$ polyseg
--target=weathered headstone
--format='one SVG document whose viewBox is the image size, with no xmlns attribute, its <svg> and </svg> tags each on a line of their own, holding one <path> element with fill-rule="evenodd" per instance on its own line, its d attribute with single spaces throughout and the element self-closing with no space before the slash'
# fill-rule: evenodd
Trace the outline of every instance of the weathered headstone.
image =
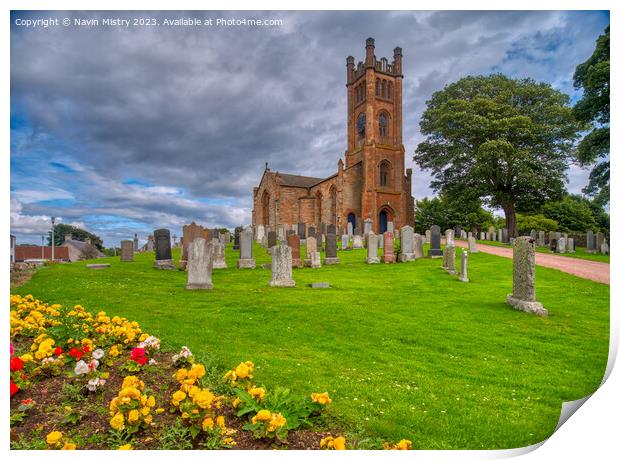
<svg viewBox="0 0 620 460">
<path fill-rule="evenodd" d="M 295 282 L 292 278 L 292 250 L 290 245 L 280 245 L 274 247 L 271 252 L 272 254 L 272 262 L 271 264 L 272 278 L 268 285 L 274 287 L 295 287 Z"/>
<path fill-rule="evenodd" d="M 120 260 L 124 262 L 129 262 L 133 261 L 134 249 L 134 242 L 130 240 L 122 240 L 121 243 L 121 253 Z"/>
<path fill-rule="evenodd" d="M 368 218 L 364 220 L 364 227 L 363 236 L 367 235 L 371 230 L 372 232 L 372 219 Z"/>
<path fill-rule="evenodd" d="M 201 237 L 194 238 L 188 249 L 187 274 L 187 278 L 186 289 L 192 290 L 213 289 L 212 281 L 213 255 L 213 245 Z"/>
<path fill-rule="evenodd" d="M 476 246 L 476 242 L 475 238 L 471 237 L 468 237 L 468 249 L 470 253 L 477 253 L 478 251 Z"/>
<path fill-rule="evenodd" d="M 348 250 L 350 249 L 349 244 L 350 240 L 350 236 L 347 234 L 343 234 L 341 237 L 341 249 L 344 250 Z"/>
<path fill-rule="evenodd" d="M 564 254 L 566 251 L 566 241 L 564 237 L 562 237 L 558 239 L 557 250 L 558 253 Z"/>
<path fill-rule="evenodd" d="M 305 240 L 306 238 L 306 224 L 301 222 L 297 224 L 297 230 L 299 237 L 300 235 L 300 240 Z"/>
<path fill-rule="evenodd" d="M 455 228 L 455 232 L 454 234 L 455 238 L 461 238 L 461 236 L 462 228 L 460 226 L 456 226 Z"/>
<path fill-rule="evenodd" d="M 233 250 L 239 250 L 240 248 L 240 237 L 241 233 L 244 229 L 240 226 L 236 226 L 234 231 L 234 235 Z"/>
<path fill-rule="evenodd" d="M 363 239 L 361 235 L 353 235 L 352 244 L 352 249 L 363 249 L 364 245 L 363 244 Z"/>
<path fill-rule="evenodd" d="M 586 236 L 586 248 L 588 252 L 592 252 L 596 250 L 596 245 L 594 237 L 594 234 L 592 230 L 588 230 Z"/>
<path fill-rule="evenodd" d="M 133 242 L 134 248 L 134 252 L 137 252 L 139 249 L 139 241 L 137 233 L 135 233 L 134 236 Z"/>
<path fill-rule="evenodd" d="M 535 286 L 535 240 L 528 236 L 517 237 L 513 247 L 513 292 L 507 296 L 507 303 L 516 309 L 536 314 L 542 316 L 546 316 L 548 312 L 541 303 L 536 301 Z"/>
<path fill-rule="evenodd" d="M 384 236 L 383 234 L 379 234 L 378 237 L 378 245 L 379 249 L 383 249 L 384 247 Z"/>
<path fill-rule="evenodd" d="M 601 252 L 601 248 L 604 241 L 605 241 L 605 237 L 603 233 L 601 232 L 597 232 L 596 237 L 596 252 Z"/>
<path fill-rule="evenodd" d="M 456 248 L 454 245 L 446 245 L 445 248 L 445 252 L 443 258 L 443 268 L 451 274 L 456 274 L 455 264 Z"/>
<path fill-rule="evenodd" d="M 388 221 L 387 224 L 387 232 L 394 234 L 394 225 L 393 221 Z"/>
<path fill-rule="evenodd" d="M 536 244 L 540 247 L 545 246 L 546 242 L 545 241 L 545 232 L 541 230 L 541 231 L 538 232 L 538 238 Z"/>
<path fill-rule="evenodd" d="M 348 222 L 347 225 L 347 235 L 352 236 L 353 234 L 353 224 L 350 222 Z"/>
<path fill-rule="evenodd" d="M 326 265 L 331 265 L 340 263 L 337 253 L 338 249 L 337 248 L 337 238 L 335 233 L 327 233 L 326 240 L 325 255 L 325 259 L 324 261 Z"/>
<path fill-rule="evenodd" d="M 204 237 L 204 233 L 205 229 L 200 225 L 198 225 L 193 221 L 190 225 L 185 225 L 182 227 L 183 235 L 181 241 L 182 241 L 181 258 L 179 262 L 179 269 L 184 270 L 186 267 L 188 255 L 188 251 L 189 245 L 195 238 L 200 237 Z"/>
<path fill-rule="evenodd" d="M 480 235 L 480 240 L 486 240 L 486 232 L 481 232 Z"/>
<path fill-rule="evenodd" d="M 146 251 L 154 251 L 155 244 L 154 239 L 154 235 L 149 235 L 147 236 Z"/>
<path fill-rule="evenodd" d="M 276 232 L 270 230 L 267 236 L 267 248 L 269 249 L 273 247 L 277 244 L 277 236 Z"/>
<path fill-rule="evenodd" d="M 312 253 L 317 251 L 317 247 L 316 238 L 312 237 L 313 236 L 309 236 L 306 240 L 306 258 L 304 261 L 304 266 L 310 266 L 311 264 L 311 259 L 310 257 L 311 253 Z"/>
<path fill-rule="evenodd" d="M 265 235 L 265 230 L 264 225 L 260 224 L 256 226 L 255 227 L 255 241 L 260 243 L 262 242 Z"/>
<path fill-rule="evenodd" d="M 536 230 L 532 229 L 530 233 L 530 237 L 535 240 L 537 238 L 537 234 Z"/>
<path fill-rule="evenodd" d="M 325 234 L 327 233 L 327 224 L 325 222 L 321 222 L 320 229 L 320 233 Z"/>
<path fill-rule="evenodd" d="M 227 268 L 227 265 L 225 257 L 225 245 L 218 239 L 213 239 L 209 242 L 213 247 L 213 269 L 223 269 Z"/>
<path fill-rule="evenodd" d="M 314 226 L 310 226 L 308 230 L 308 237 L 312 237 L 316 238 L 316 228 Z"/>
<path fill-rule="evenodd" d="M 454 230 L 450 229 L 446 229 L 445 231 L 446 245 L 454 245 Z"/>
<path fill-rule="evenodd" d="M 554 253 L 557 253 L 558 249 L 558 241 L 555 237 L 550 239 L 550 243 L 549 248 L 550 246 L 550 251 Z"/>
<path fill-rule="evenodd" d="M 297 234 L 290 234 L 287 239 L 287 246 L 291 247 L 292 266 L 297 267 L 302 267 L 300 256 L 300 236 Z"/>
<path fill-rule="evenodd" d="M 249 268 L 253 269 L 257 266 L 253 255 L 253 247 L 252 228 L 247 228 L 239 233 L 239 238 L 240 254 L 239 258 L 237 262 L 237 268 Z"/>
<path fill-rule="evenodd" d="M 383 234 L 384 238 L 384 243 L 383 254 L 382 259 L 383 263 L 394 263 L 396 260 L 394 250 L 394 237 L 392 232 L 386 232 Z"/>
<path fill-rule="evenodd" d="M 317 251 L 321 252 L 323 249 L 324 238 L 322 233 L 318 233 L 316 234 L 317 246 Z"/>
<path fill-rule="evenodd" d="M 601 243 L 600 253 L 605 255 L 609 254 L 610 249 L 606 239 L 604 239 L 602 245 Z"/>
<path fill-rule="evenodd" d="M 326 234 L 336 234 L 336 225 L 334 224 L 328 224 L 326 228 Z"/>
<path fill-rule="evenodd" d="M 424 238 L 423 236 L 416 233 L 413 235 L 414 241 L 414 258 L 418 259 L 419 258 L 423 258 L 424 256 L 423 243 L 424 245 Z"/>
<path fill-rule="evenodd" d="M 433 225 L 430 230 L 430 242 L 431 246 L 428 254 L 432 258 L 440 257 L 444 254 L 441 248 L 441 236 L 440 227 L 436 225 Z"/>
<path fill-rule="evenodd" d="M 469 282 L 467 269 L 468 257 L 468 253 L 465 249 L 461 253 L 461 265 L 460 269 L 459 280 L 463 282 Z"/>
<path fill-rule="evenodd" d="M 276 229 L 277 240 L 283 241 L 285 238 L 285 228 L 284 224 L 277 224 Z"/>
<path fill-rule="evenodd" d="M 400 244 L 400 251 L 398 257 L 398 262 L 406 262 L 410 261 L 415 260 L 416 257 L 414 249 L 414 232 L 412 227 L 408 226 L 401 227 Z"/>
<path fill-rule="evenodd" d="M 569 253 L 574 253 L 575 251 L 575 249 L 574 238 L 568 238 L 568 248 L 567 248 Z"/>
<path fill-rule="evenodd" d="M 424 243 L 430 244 L 431 240 L 431 230 L 426 230 L 425 233 L 424 238 Z"/>
<path fill-rule="evenodd" d="M 292 229 L 294 233 L 298 234 L 298 225 L 299 224 L 295 223 L 293 224 L 292 225 Z"/>
<path fill-rule="evenodd" d="M 362 232 L 360 227 L 359 226 L 354 228 L 353 236 L 358 235 L 358 236 L 362 236 Z"/>
<path fill-rule="evenodd" d="M 314 251 L 309 253 L 309 262 L 308 266 L 311 268 L 321 268 L 321 261 L 320 252 L 318 251 Z"/>
<path fill-rule="evenodd" d="M 375 264 L 380 262 L 378 255 L 378 235 L 371 231 L 367 236 L 367 251 L 366 264 Z"/>
<path fill-rule="evenodd" d="M 154 268 L 171 270 L 175 269 L 171 254 L 170 231 L 167 229 L 157 229 L 154 233 L 155 257 Z"/>
</svg>

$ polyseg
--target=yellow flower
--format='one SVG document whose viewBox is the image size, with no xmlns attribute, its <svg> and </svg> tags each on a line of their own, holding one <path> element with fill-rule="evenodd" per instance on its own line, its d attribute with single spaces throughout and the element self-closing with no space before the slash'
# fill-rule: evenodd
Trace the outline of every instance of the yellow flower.
<svg viewBox="0 0 620 460">
<path fill-rule="evenodd" d="M 344 437 L 340 437 L 334 438 L 331 436 L 327 436 L 320 441 L 320 448 L 323 448 L 337 450 L 346 450 L 346 441 Z"/>
<path fill-rule="evenodd" d="M 257 421 L 267 421 L 271 420 L 271 412 L 268 410 L 263 409 L 258 412 L 251 420 L 253 424 Z"/>
<path fill-rule="evenodd" d="M 116 430 L 122 430 L 124 427 L 124 418 L 123 414 L 119 412 L 114 416 L 111 418 L 110 423 L 111 427 Z"/>
<path fill-rule="evenodd" d="M 118 450 L 133 450 L 133 446 L 132 448 L 131 444 L 125 444 L 120 446 L 119 446 Z"/>
<path fill-rule="evenodd" d="M 141 392 L 144 388 L 144 382 L 141 381 L 138 377 L 131 375 L 126 377 L 125 378 L 122 385 L 123 390 L 124 389 L 129 388 L 136 388 L 140 390 Z"/>
<path fill-rule="evenodd" d="M 196 372 L 195 373 L 198 378 L 202 378 L 206 373 L 205 367 L 201 364 L 196 364 L 192 366 L 192 370 Z"/>
<path fill-rule="evenodd" d="M 176 391 L 172 396 L 172 404 L 177 407 L 179 406 L 180 402 L 186 398 L 186 393 L 182 391 Z"/>
<path fill-rule="evenodd" d="M 235 400 L 233 400 L 232 404 L 233 408 L 237 408 L 240 405 L 241 401 L 239 398 L 235 398 Z"/>
<path fill-rule="evenodd" d="M 127 420 L 129 424 L 134 424 L 140 420 L 140 413 L 137 409 L 133 409 L 129 411 L 127 416 Z"/>
<path fill-rule="evenodd" d="M 75 443 L 69 443 L 65 442 L 65 443 L 61 450 L 76 450 L 77 447 Z"/>
<path fill-rule="evenodd" d="M 214 423 L 213 419 L 209 416 L 204 419 L 202 423 L 202 427 L 203 431 L 205 431 L 213 429 L 214 425 Z"/>
<path fill-rule="evenodd" d="M 331 404 L 332 401 L 329 396 L 327 392 L 323 392 L 325 393 L 312 393 L 311 396 L 313 402 L 323 405 Z"/>
<path fill-rule="evenodd" d="M 216 422 L 217 426 L 223 429 L 225 428 L 225 420 L 224 416 L 221 416 L 221 415 L 216 418 Z"/>
<path fill-rule="evenodd" d="M 46 436 L 46 440 L 47 444 L 51 445 L 55 445 L 59 442 L 63 435 L 62 432 L 58 431 L 52 431 Z"/>
<path fill-rule="evenodd" d="M 155 411 L 156 414 L 160 414 L 164 412 L 166 410 L 163 408 L 157 408 Z"/>
<path fill-rule="evenodd" d="M 115 357 L 119 355 L 120 353 L 120 352 L 117 345 L 113 345 L 110 349 L 108 353 L 111 357 Z"/>
<path fill-rule="evenodd" d="M 33 357 L 32 354 L 28 353 L 25 354 L 20 357 L 20 358 L 24 363 L 31 362 L 33 361 Z"/>
<path fill-rule="evenodd" d="M 273 432 L 277 430 L 277 429 L 286 425 L 286 419 L 282 415 L 278 413 L 274 413 L 271 418 L 270 423 L 267 429 L 268 432 Z"/>
<path fill-rule="evenodd" d="M 266 393 L 265 389 L 260 387 L 258 388 L 254 387 L 249 389 L 248 392 L 252 397 L 258 401 L 261 401 L 264 397 Z"/>
<path fill-rule="evenodd" d="M 214 395 L 210 391 L 205 389 L 200 391 L 193 396 L 193 402 L 203 409 L 209 409 L 214 399 Z"/>
<path fill-rule="evenodd" d="M 152 415 L 149 414 L 144 417 L 144 423 L 147 423 L 145 424 L 150 425 L 152 422 Z"/>
<path fill-rule="evenodd" d="M 342 437 L 338 437 L 333 440 L 333 449 L 338 450 L 346 450 L 346 445 L 345 447 L 346 442 L 345 438 L 341 436 Z"/>
<path fill-rule="evenodd" d="M 394 447 L 395 450 L 410 450 L 412 445 L 412 442 L 408 440 L 404 439 L 400 440 Z"/>
<path fill-rule="evenodd" d="M 235 372 L 237 376 L 237 377 L 242 379 L 248 377 L 250 373 L 250 369 L 245 363 L 241 363 L 235 368 Z"/>
</svg>

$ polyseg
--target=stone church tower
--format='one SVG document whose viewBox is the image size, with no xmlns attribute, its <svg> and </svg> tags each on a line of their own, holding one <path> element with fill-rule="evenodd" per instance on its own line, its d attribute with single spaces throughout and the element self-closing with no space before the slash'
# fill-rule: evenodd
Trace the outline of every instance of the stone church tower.
<svg viewBox="0 0 620 460">
<path fill-rule="evenodd" d="M 389 62 L 386 58 L 376 59 L 374 39 L 367 38 L 365 58 L 356 65 L 353 57 L 349 56 L 346 61 L 347 113 L 347 127 L 348 141 L 344 162 L 339 159 L 337 173 L 325 179 L 273 172 L 266 166 L 259 186 L 254 188 L 253 224 L 268 226 L 274 231 L 278 225 L 290 228 L 299 223 L 317 227 L 321 232 L 321 227 L 328 224 L 335 224 L 340 234 L 346 231 L 347 223 L 351 222 L 354 228 L 363 229 L 363 222 L 370 218 L 374 233 L 386 232 L 389 222 L 393 222 L 395 229 L 414 223 L 414 200 L 411 194 L 412 169 L 405 170 L 405 151 L 402 141 L 403 126 L 402 109 L 402 50 L 398 47 L 394 49 L 393 61 Z"/>
</svg>

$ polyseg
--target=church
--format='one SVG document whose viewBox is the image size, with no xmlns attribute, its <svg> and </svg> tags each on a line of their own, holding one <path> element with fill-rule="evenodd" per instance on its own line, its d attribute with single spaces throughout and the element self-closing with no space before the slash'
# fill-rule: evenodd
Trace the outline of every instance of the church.
<svg viewBox="0 0 620 460">
<path fill-rule="evenodd" d="M 258 186 L 253 189 L 252 223 L 274 229 L 282 223 L 287 229 L 300 222 L 321 229 L 324 224 L 335 224 L 338 234 L 346 232 L 348 222 L 361 232 L 367 219 L 371 219 L 373 232 L 382 233 L 388 230 L 388 222 L 392 222 L 395 230 L 407 225 L 414 226 L 414 199 L 411 195 L 412 173 L 411 168 L 405 169 L 405 151 L 402 141 L 403 130 L 402 115 L 402 48 L 394 48 L 393 62 L 384 57 L 378 60 L 375 55 L 374 38 L 367 38 L 365 60 L 355 64 L 355 59 L 351 55 L 346 59 L 347 89 L 347 147 L 343 160 L 339 159 L 336 173 L 326 178 L 311 177 L 272 171 L 266 166 Z"/>
</svg>

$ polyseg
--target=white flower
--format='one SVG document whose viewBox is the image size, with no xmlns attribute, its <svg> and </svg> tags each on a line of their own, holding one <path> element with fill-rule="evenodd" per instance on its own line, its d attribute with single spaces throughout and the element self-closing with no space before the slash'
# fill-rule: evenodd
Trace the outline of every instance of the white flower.
<svg viewBox="0 0 620 460">
<path fill-rule="evenodd" d="M 88 390 L 92 392 L 96 391 L 98 387 L 102 386 L 107 382 L 105 381 L 107 380 L 96 377 L 96 378 L 89 380 L 87 384 Z"/>
<path fill-rule="evenodd" d="M 105 354 L 104 350 L 100 348 L 97 349 L 92 352 L 92 357 L 98 360 L 102 358 Z"/>
<path fill-rule="evenodd" d="M 155 359 L 151 358 L 148 363 L 149 365 L 153 365 L 157 363 Z"/>
<path fill-rule="evenodd" d="M 84 361 L 83 360 L 79 360 L 76 364 L 74 371 L 76 375 L 80 375 L 89 373 L 89 368 L 88 364 Z"/>
<path fill-rule="evenodd" d="M 141 342 L 139 346 L 143 348 L 150 347 L 150 348 L 159 349 L 160 347 L 160 341 L 157 337 L 153 336 L 149 336 L 142 342 Z"/>
<path fill-rule="evenodd" d="M 179 359 L 184 358 L 186 359 L 193 355 L 187 346 L 183 346 L 181 350 L 178 354 L 173 355 L 172 359 L 173 363 L 176 363 Z"/>
<path fill-rule="evenodd" d="M 97 369 L 99 364 L 99 361 L 96 359 L 92 359 L 88 365 L 88 366 L 91 372 Z"/>
</svg>

